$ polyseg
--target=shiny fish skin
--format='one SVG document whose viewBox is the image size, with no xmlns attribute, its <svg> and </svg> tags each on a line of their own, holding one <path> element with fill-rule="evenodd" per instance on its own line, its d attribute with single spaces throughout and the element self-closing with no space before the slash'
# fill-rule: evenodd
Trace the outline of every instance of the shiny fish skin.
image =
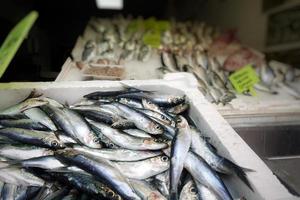
<svg viewBox="0 0 300 200">
<path fill-rule="evenodd" d="M 17 189 L 17 185 L 9 184 L 10 183 L 5 183 L 2 189 L 0 197 L 1 200 L 14 200 L 16 195 Z"/>
<path fill-rule="evenodd" d="M 143 138 L 151 138 L 151 135 L 141 130 L 137 129 L 125 129 L 122 131 L 132 136 Z"/>
<path fill-rule="evenodd" d="M 142 160 L 160 155 L 162 153 L 158 151 L 136 151 L 125 149 L 92 149 L 88 148 L 77 145 L 73 147 L 73 148 L 82 154 L 90 157 L 107 159 L 113 161 L 135 161 Z"/>
<path fill-rule="evenodd" d="M 178 131 L 172 141 L 171 152 L 170 173 L 170 198 L 173 199 L 178 199 L 178 191 L 177 193 L 178 188 L 177 188 L 179 183 L 180 177 L 183 170 L 187 154 L 191 144 L 191 140 L 190 129 L 186 119 L 181 116 L 179 116 L 180 121 L 177 125 Z"/>
<path fill-rule="evenodd" d="M 189 179 L 184 185 L 180 193 L 179 200 L 201 200 L 203 199 L 198 197 L 198 192 L 196 186 L 196 185 L 192 179 Z M 205 200 L 204 198 L 203 200 Z"/>
<path fill-rule="evenodd" d="M 65 108 L 60 109 L 52 106 L 50 105 L 46 105 L 48 106 L 43 106 L 42 109 L 46 112 L 56 125 L 60 127 L 67 134 L 77 141 L 89 147 L 94 148 L 101 148 L 101 144 L 97 141 L 97 139 L 95 135 L 87 124 L 81 116 L 75 112 L 69 109 Z"/>
<path fill-rule="evenodd" d="M 194 180 L 199 182 L 201 183 L 215 193 L 218 197 L 218 198 L 226 200 L 231 200 L 233 199 L 230 194 L 228 190 L 221 179 L 220 178 L 210 167 L 202 158 L 191 152 L 190 153 L 189 151 L 184 164 L 185 169 L 193 176 Z"/>
<path fill-rule="evenodd" d="M 18 128 L 2 128 L 4 129 L 0 129 L 0 135 L 7 137 L 10 139 L 27 144 L 35 145 L 37 146 L 50 148 L 55 149 L 60 149 L 65 147 L 58 139 L 55 135 L 55 134 L 51 132 L 37 131 L 24 129 Z"/>
<path fill-rule="evenodd" d="M 102 105 L 102 107 L 105 107 L 113 110 L 119 114 L 121 116 L 134 123 L 136 127 L 142 130 L 154 135 L 158 134 L 162 134 L 163 131 L 161 126 L 158 124 L 154 122 L 150 118 L 139 112 L 123 104 L 117 103 L 114 103 L 110 104 Z"/>
<path fill-rule="evenodd" d="M 197 181 L 196 182 L 196 186 L 198 193 L 199 198 L 202 200 L 219 200 L 219 198 L 215 195 L 217 194 L 215 194 L 205 186 Z"/>
<path fill-rule="evenodd" d="M 35 147 L 27 146 L 18 146 L 7 145 L 3 146 L 0 146 L 0 155 L 13 160 L 24 160 L 32 158 L 50 155 L 53 155 L 53 152 L 50 150 L 46 148 Z"/>
<path fill-rule="evenodd" d="M 24 111 L 28 109 L 44 105 L 49 103 L 48 101 L 38 98 L 30 98 L 18 104 L 12 106 L 1 111 L 0 110 L 0 114 L 11 115 L 19 114 Z"/>
<path fill-rule="evenodd" d="M 173 123 L 170 120 L 163 115 L 155 111 L 150 110 L 146 109 L 136 109 L 139 111 L 152 118 L 152 117 L 155 118 L 156 118 L 168 125 L 170 125 Z"/>
<path fill-rule="evenodd" d="M 51 130 L 53 131 L 57 131 L 57 129 L 55 125 L 52 121 L 41 109 L 36 107 L 37 108 L 32 108 L 24 111 L 23 113 L 29 118 L 34 121 L 42 124 L 47 127 Z"/>
<path fill-rule="evenodd" d="M 127 177 L 132 179 L 136 179 L 140 180 L 145 179 L 163 172 L 169 169 L 169 160 L 167 156 L 158 156 L 156 157 L 155 157 L 139 161 L 131 162 L 114 162 L 115 166 Z"/>
<path fill-rule="evenodd" d="M 34 121 L 30 119 L 18 119 L 16 120 L 0 120 L 0 125 L 2 125 L 4 127 L 10 127 L 21 128 L 33 130 L 38 130 L 45 131 L 49 130 L 48 127 L 44 126 L 43 124 L 37 123 Z"/>
<path fill-rule="evenodd" d="M 167 144 L 157 142 L 155 139 L 151 138 L 140 138 L 128 135 L 129 134 L 124 133 L 120 130 L 114 129 L 107 125 L 102 123 L 91 121 L 88 122 L 93 125 L 97 128 L 99 129 L 99 131 L 117 145 L 127 149 L 138 150 L 157 150 L 162 149 L 167 147 Z"/>
<path fill-rule="evenodd" d="M 142 199 L 153 200 L 167 200 L 160 192 L 155 189 L 149 184 L 145 181 L 141 180 L 130 179 L 130 182 L 137 193 Z"/>
<path fill-rule="evenodd" d="M 174 119 L 166 113 L 157 105 L 155 103 L 148 99 L 142 99 L 142 104 L 145 109 L 151 110 L 156 112 L 159 113 L 172 122 L 173 122 Z"/>
<path fill-rule="evenodd" d="M 66 166 L 58 160 L 52 155 L 49 156 L 44 156 L 22 160 L 15 162 L 13 162 L 12 166 L 17 165 L 19 165 L 26 168 L 34 168 L 47 169 L 51 169 L 62 168 Z"/>
<path fill-rule="evenodd" d="M 141 198 L 136 195 L 132 188 L 132 187 L 118 169 L 116 169 L 112 163 L 106 160 L 100 159 L 98 157 L 97 161 L 86 157 L 77 153 L 72 150 L 57 152 L 55 154 L 58 159 L 80 168 L 95 176 L 99 181 L 105 181 L 110 187 L 116 191 L 123 197 L 126 199 L 141 200 Z"/>
<path fill-rule="evenodd" d="M 44 180 L 41 179 L 28 172 L 27 173 L 24 169 L 14 168 L 3 168 L 8 166 L 8 164 L 6 163 L 0 162 L 0 180 L 4 181 L 4 182 L 16 185 L 31 186 L 38 186 L 40 187 L 44 185 Z"/>
<path fill-rule="evenodd" d="M 191 129 L 192 141 L 191 147 L 192 151 L 204 159 L 212 168 L 218 172 L 225 174 L 236 174 L 252 191 L 253 189 L 245 173 L 242 168 L 238 166 L 229 160 L 219 155 L 218 155 L 216 151 L 212 150 L 209 143 L 201 136 L 199 132 L 198 133 L 195 129 Z"/>
</svg>

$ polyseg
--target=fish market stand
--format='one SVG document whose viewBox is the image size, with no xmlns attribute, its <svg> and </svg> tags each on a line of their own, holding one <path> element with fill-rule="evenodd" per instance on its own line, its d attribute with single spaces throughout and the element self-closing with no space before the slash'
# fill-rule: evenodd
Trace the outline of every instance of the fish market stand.
<svg viewBox="0 0 300 200">
<path fill-rule="evenodd" d="M 241 166 L 254 170 L 254 172 L 247 173 L 250 182 L 254 189 L 254 193 L 236 177 L 224 178 L 225 184 L 230 185 L 229 189 L 235 199 L 243 196 L 247 199 L 297 199 L 291 195 L 267 166 L 241 138 L 211 104 L 205 100 L 203 96 L 196 88 L 197 82 L 190 74 L 180 73 L 172 76 L 167 75 L 161 80 L 147 80 L 141 81 L 131 80 L 122 82 L 131 86 L 172 94 L 185 94 L 190 104 L 189 114 L 203 134 L 210 138 L 211 143 L 216 146 L 220 154 L 228 158 Z M 113 90 L 121 87 L 120 83 L 116 81 L 91 81 L 81 82 L 71 81 L 66 82 L 8 83 L 0 84 L 0 109 L 10 106 L 22 100 L 34 89 L 48 97 L 58 100 L 60 102 L 71 104 L 78 100 L 84 95 L 88 93 L 100 90 Z"/>
</svg>

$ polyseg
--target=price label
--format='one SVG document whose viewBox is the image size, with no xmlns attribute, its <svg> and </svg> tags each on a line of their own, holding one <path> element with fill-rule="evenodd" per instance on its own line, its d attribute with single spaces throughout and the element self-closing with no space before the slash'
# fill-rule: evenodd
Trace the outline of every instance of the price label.
<svg viewBox="0 0 300 200">
<path fill-rule="evenodd" d="M 24 39 L 27 35 L 32 26 L 36 20 L 38 16 L 38 14 L 36 11 L 32 11 L 24 18 L 10 31 L 0 49 L 0 79 L 13 58 L 17 51 L 21 45 Z"/>
<path fill-rule="evenodd" d="M 230 82 L 231 82 L 235 89 L 238 93 L 242 93 L 248 91 L 249 91 L 251 95 L 255 96 L 256 94 L 254 89 L 253 88 L 254 85 L 259 82 L 259 78 L 256 72 L 251 65 L 247 65 L 235 72 L 231 75 L 229 77 Z"/>
<path fill-rule="evenodd" d="M 149 45 L 154 48 L 158 48 L 160 45 L 161 38 L 160 33 L 161 32 L 155 31 L 148 31 L 148 32 L 144 34 L 143 38 L 143 42 L 148 45 Z"/>
<path fill-rule="evenodd" d="M 159 31 L 164 32 L 165 31 L 170 30 L 170 28 L 171 26 L 169 21 L 163 20 L 158 20 L 157 22 L 157 26 L 159 30 Z"/>
<path fill-rule="evenodd" d="M 136 19 L 138 20 L 134 20 L 129 23 L 127 27 L 127 32 L 130 33 L 136 32 L 141 30 L 143 27 L 143 21 L 140 19 Z"/>
</svg>

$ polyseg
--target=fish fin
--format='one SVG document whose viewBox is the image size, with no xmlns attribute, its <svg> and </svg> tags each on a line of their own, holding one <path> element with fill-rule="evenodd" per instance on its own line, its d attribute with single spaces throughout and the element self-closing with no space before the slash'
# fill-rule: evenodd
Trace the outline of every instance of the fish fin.
<svg viewBox="0 0 300 200">
<path fill-rule="evenodd" d="M 223 164 L 227 166 L 231 171 L 233 173 L 237 175 L 253 192 L 254 190 L 250 183 L 244 170 L 245 169 L 247 168 L 243 168 L 237 165 L 231 161 L 227 159 L 224 159 L 223 162 Z M 251 170 L 249 169 L 245 170 L 247 171 Z"/>
<path fill-rule="evenodd" d="M 154 93 L 154 91 L 150 91 L 144 90 L 131 86 L 121 82 L 120 83 L 124 89 L 128 90 L 129 91 L 139 92 L 148 93 Z"/>
<path fill-rule="evenodd" d="M 213 145 L 210 143 L 205 139 L 206 141 L 206 143 L 209 149 L 214 152 L 217 153 L 217 148 Z"/>
<path fill-rule="evenodd" d="M 8 164 L 9 165 L 0 168 L 1 171 L 1 169 L 16 168 L 22 168 L 22 160 L 17 160 L 19 161 L 13 160 L 8 160 L 10 161 L 6 161 L 4 162 Z"/>
</svg>

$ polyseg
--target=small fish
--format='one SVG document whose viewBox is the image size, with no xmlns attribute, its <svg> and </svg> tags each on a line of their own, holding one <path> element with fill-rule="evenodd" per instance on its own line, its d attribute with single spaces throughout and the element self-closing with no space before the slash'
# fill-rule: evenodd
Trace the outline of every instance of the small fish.
<svg viewBox="0 0 300 200">
<path fill-rule="evenodd" d="M 193 180 L 191 179 L 189 179 L 184 185 L 181 190 L 179 200 L 202 200 L 199 196 L 196 186 Z"/>
<path fill-rule="evenodd" d="M 145 181 L 142 180 L 130 179 L 130 182 L 137 193 L 142 199 L 153 200 L 167 200 L 160 192 L 155 189 L 149 184 Z"/>
<path fill-rule="evenodd" d="M 65 147 L 58 139 L 55 135 L 54 133 L 50 132 L 39 131 L 23 129 L 19 128 L 2 128 L 4 129 L 0 129 L 0 135 L 4 136 L 8 138 L 22 143 L 34 145 L 42 147 L 50 148 L 55 149 L 60 149 Z"/>
<path fill-rule="evenodd" d="M 0 146 L 0 155 L 13 160 L 24 160 L 38 157 L 50 155 L 53 155 L 53 151 L 50 150 L 46 148 L 37 147 L 33 146 L 29 146 L 21 145 L 23 146 L 3 145 L 5 146 Z"/>
<path fill-rule="evenodd" d="M 99 158 L 107 159 L 113 161 L 136 161 L 143 160 L 149 158 L 156 157 L 154 156 L 158 156 L 162 153 L 159 151 L 137 151 L 126 149 L 93 149 L 76 145 L 72 148 L 83 154 L 87 156 L 94 157 L 94 158 L 101 157 Z"/>
<path fill-rule="evenodd" d="M 127 149 L 136 150 L 157 150 L 162 149 L 167 147 L 167 144 L 163 143 L 159 143 L 159 142 L 152 138 L 140 138 L 132 136 L 129 135 L 119 130 L 111 128 L 111 127 L 102 123 L 91 121 L 88 122 L 93 125 L 97 128 L 98 128 L 100 132 L 108 138 L 114 143 L 119 146 Z"/>
<path fill-rule="evenodd" d="M 17 189 L 17 185 L 14 185 L 9 183 L 5 183 L 2 189 L 0 197 L 1 200 L 14 200 L 16 195 Z"/>
<path fill-rule="evenodd" d="M 84 61 L 88 61 L 95 56 L 96 52 L 96 43 L 94 41 L 90 40 L 88 40 L 85 45 L 84 48 L 84 49 L 81 56 L 81 60 Z"/>
<path fill-rule="evenodd" d="M 137 129 L 125 129 L 122 131 L 132 136 L 142 138 L 151 138 L 151 135 L 144 131 Z"/>
<path fill-rule="evenodd" d="M 97 158 L 97 160 L 91 159 L 84 156 L 80 154 L 73 150 L 65 150 L 61 151 L 57 151 L 55 154 L 56 157 L 63 162 L 76 166 L 95 176 L 99 181 L 104 181 L 114 190 L 124 198 L 127 199 L 138 200 L 142 199 L 135 193 L 130 184 L 118 169 L 115 168 L 113 163 L 112 163 L 107 160 Z"/>
<path fill-rule="evenodd" d="M 41 106 L 49 103 L 49 102 L 43 99 L 39 98 L 30 98 L 18 104 L 12 106 L 1 111 L 0 110 L 0 114 L 5 115 L 14 115 L 19 114 L 24 111 L 28 109 Z"/>
<path fill-rule="evenodd" d="M 32 108 L 24 111 L 23 113 L 29 118 L 37 123 L 43 124 L 43 125 L 47 127 L 51 130 L 53 131 L 57 131 L 57 129 L 53 122 L 52 121 L 41 109 L 36 107 L 37 108 Z"/>
<path fill-rule="evenodd" d="M 120 116 L 125 118 L 130 121 L 134 123 L 136 127 L 153 135 L 162 134 L 163 130 L 161 126 L 160 125 L 156 123 L 144 114 L 133 109 L 125 105 L 120 103 L 114 102 L 115 103 L 102 105 L 102 107 L 110 109 L 113 111 L 114 111 Z"/>
<path fill-rule="evenodd" d="M 36 122 L 30 119 L 18 119 L 16 120 L 0 120 L 0 125 L 2 125 L 4 127 L 10 127 L 21 128 L 33 130 L 38 130 L 45 131 L 49 130 L 48 127 L 47 127 L 40 123 L 36 123 Z"/>
<path fill-rule="evenodd" d="M 188 123 L 184 117 L 180 116 L 179 115 L 179 120 L 180 120 L 177 124 L 178 131 L 172 141 L 171 150 L 170 174 L 170 198 L 173 199 L 178 199 L 178 186 L 181 174 L 183 170 L 186 157 L 191 144 L 191 140 L 190 129 Z"/>
<path fill-rule="evenodd" d="M 154 184 L 156 187 L 161 193 L 162 194 L 166 197 L 169 197 L 169 188 L 170 184 L 169 179 L 169 170 L 166 171 L 155 176 L 154 177 L 154 181 L 153 179 Z"/>
<path fill-rule="evenodd" d="M 116 162 L 114 163 L 117 168 L 128 178 L 142 180 L 158 174 L 163 172 L 169 169 L 169 158 L 166 156 L 157 156 L 155 157 L 139 161 L 129 162 Z"/>
<path fill-rule="evenodd" d="M 175 106 L 168 109 L 167 110 L 168 113 L 177 114 L 175 115 L 180 114 L 184 112 L 189 109 L 189 104 L 187 103 L 183 103 L 179 104 Z"/>
<path fill-rule="evenodd" d="M 166 68 L 172 72 L 177 72 L 177 68 L 173 55 L 167 52 L 163 51 L 161 53 L 161 62 L 163 66 L 168 67 Z"/>
<path fill-rule="evenodd" d="M 198 197 L 201 199 L 206 200 L 204 199 L 213 200 L 217 200 L 219 199 L 216 195 L 215 193 L 205 186 L 197 181 L 196 182 L 196 186 L 198 193 Z"/>
</svg>

